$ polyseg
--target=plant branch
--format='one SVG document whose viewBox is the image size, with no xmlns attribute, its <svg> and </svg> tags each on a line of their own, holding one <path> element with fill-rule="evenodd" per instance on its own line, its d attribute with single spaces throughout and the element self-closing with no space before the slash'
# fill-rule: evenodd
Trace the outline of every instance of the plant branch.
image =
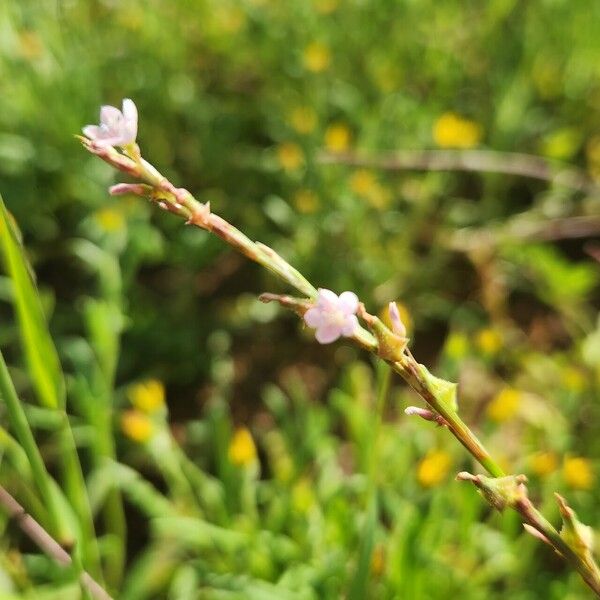
<svg viewBox="0 0 600 600">
<path fill-rule="evenodd" d="M 23 532 L 47 555 L 63 566 L 71 566 L 73 562 L 71 557 L 60 545 L 18 502 L 6 489 L 0 486 L 0 504 L 11 519 L 15 521 Z M 95 600 L 112 600 L 111 596 L 85 571 L 80 574 L 80 583 L 91 595 Z"/>
<path fill-rule="evenodd" d="M 449 171 L 486 172 L 520 176 L 549 182 L 592 195 L 599 195 L 600 188 L 586 176 L 584 172 L 563 163 L 554 162 L 538 156 L 521 153 L 502 152 L 487 150 L 402 150 L 369 157 L 352 153 L 336 154 L 323 152 L 318 155 L 318 162 L 328 165 L 337 164 L 391 171 Z"/>
</svg>

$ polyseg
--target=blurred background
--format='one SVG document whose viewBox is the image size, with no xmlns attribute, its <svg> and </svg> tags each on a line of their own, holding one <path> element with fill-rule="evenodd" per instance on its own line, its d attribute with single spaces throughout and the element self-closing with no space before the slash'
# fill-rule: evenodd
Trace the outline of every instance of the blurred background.
<svg viewBox="0 0 600 600">
<path fill-rule="evenodd" d="M 108 166 L 84 151 L 74 137 L 85 123 L 97 123 L 99 106 L 133 98 L 140 112 L 138 141 L 147 160 L 249 236 L 273 247 L 319 287 L 355 291 L 374 313 L 396 300 L 409 330 L 412 352 L 436 374 L 459 382 L 461 413 L 511 472 L 528 474 L 532 496 L 558 524 L 552 491 L 564 492 L 584 522 L 600 529 L 597 476 L 600 373 L 600 241 L 600 3 L 559 0 L 465 2 L 422 0 L 6 0 L 0 4 L 0 190 L 21 231 L 67 381 L 68 405 L 94 512 L 107 583 L 118 598 L 449 598 L 588 598 L 583 585 L 549 549 L 525 534 L 515 514 L 495 515 L 470 487 L 453 481 L 456 472 L 475 467 L 448 433 L 402 414 L 417 398 L 394 379 L 376 444 L 371 431 L 380 370 L 366 355 L 344 343 L 319 347 L 293 316 L 256 300 L 261 291 L 288 292 L 278 281 L 210 236 L 135 198 L 111 198 L 106 188 L 119 179 Z M 79 592 L 6 522 L 0 545 L 0 589 L 23 598 L 75 598 Z M 50 417 L 36 403 L 22 358 L 9 278 L 0 278 L 0 343 L 50 469 L 55 472 L 58 451 Z M 19 473 L 0 462 L 0 480 L 9 489 L 18 489 Z M 370 509 L 375 494 L 380 504 L 375 519 Z"/>
</svg>

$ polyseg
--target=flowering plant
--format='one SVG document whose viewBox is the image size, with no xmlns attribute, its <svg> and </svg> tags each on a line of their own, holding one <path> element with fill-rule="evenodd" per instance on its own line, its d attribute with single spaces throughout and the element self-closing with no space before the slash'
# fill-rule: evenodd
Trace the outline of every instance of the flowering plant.
<svg viewBox="0 0 600 600">
<path fill-rule="evenodd" d="M 100 127 L 89 126 L 84 129 L 85 137 L 80 138 L 85 148 L 119 170 L 135 178 L 137 182 L 117 184 L 109 189 L 115 195 L 130 193 L 146 197 L 162 209 L 184 218 L 186 223 L 213 233 L 238 251 L 271 271 L 300 293 L 301 297 L 263 293 L 263 302 L 276 302 L 300 315 L 308 326 L 315 329 L 315 338 L 322 344 L 332 343 L 342 336 L 377 356 L 404 379 L 419 395 L 428 407 L 424 408 L 409 407 L 407 414 L 420 416 L 447 429 L 486 471 L 488 475 L 463 472 L 458 474 L 458 480 L 471 482 L 494 508 L 500 511 L 509 508 L 519 513 L 526 530 L 549 545 L 574 568 L 593 591 L 600 596 L 600 571 L 593 558 L 590 530 L 578 521 L 573 510 L 561 496 L 556 496 L 564 523 L 560 532 L 545 519 L 529 498 L 525 475 L 507 475 L 459 415 L 456 384 L 432 375 L 426 367 L 416 361 L 408 347 L 405 328 L 395 305 L 389 306 L 391 329 L 376 316 L 369 313 L 353 292 L 346 291 L 339 295 L 324 288 L 317 289 L 299 272 L 268 246 L 251 240 L 223 218 L 211 212 L 209 204 L 199 203 L 187 189 L 176 187 L 148 162 L 143 159 L 135 140 L 137 128 L 137 112 L 131 101 L 124 101 L 123 113 L 111 107 L 102 108 Z M 122 152 L 118 152 L 113 145 L 121 146 Z"/>
</svg>

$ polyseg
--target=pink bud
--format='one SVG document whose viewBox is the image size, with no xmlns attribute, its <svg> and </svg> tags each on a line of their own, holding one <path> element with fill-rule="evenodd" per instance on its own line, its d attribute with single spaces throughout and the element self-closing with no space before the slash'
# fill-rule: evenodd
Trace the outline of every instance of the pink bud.
<svg viewBox="0 0 600 600">
<path fill-rule="evenodd" d="M 552 545 L 546 536 L 545 536 L 538 530 L 532 526 L 526 523 L 523 523 L 523 526 L 526 531 L 534 537 L 551 546 L 553 546 Z"/>
<path fill-rule="evenodd" d="M 406 328 L 404 324 L 401 319 L 399 311 L 396 302 L 390 302 L 388 306 L 389 315 L 392 325 L 392 329 L 395 334 L 401 337 L 406 337 Z"/>
<path fill-rule="evenodd" d="M 418 407 L 413 406 L 409 406 L 404 411 L 406 415 L 411 416 L 418 416 L 422 418 L 427 421 L 434 422 L 438 424 L 438 426 L 447 426 L 447 422 L 441 415 L 437 414 L 430 410 Z"/>
<path fill-rule="evenodd" d="M 110 187 L 108 192 L 112 195 L 119 195 L 132 194 L 142 196 L 146 196 L 151 191 L 151 187 L 143 184 L 127 183 L 120 183 Z"/>
</svg>

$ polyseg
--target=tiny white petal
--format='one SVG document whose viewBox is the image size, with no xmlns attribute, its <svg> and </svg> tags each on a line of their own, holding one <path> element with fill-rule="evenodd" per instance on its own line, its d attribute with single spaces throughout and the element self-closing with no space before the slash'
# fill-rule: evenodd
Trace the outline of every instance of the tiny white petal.
<svg viewBox="0 0 600 600">
<path fill-rule="evenodd" d="M 323 320 L 322 314 L 320 309 L 316 307 L 311 307 L 313 308 L 308 309 L 304 315 L 304 320 L 306 324 L 310 327 L 316 328 L 320 326 Z"/>
<path fill-rule="evenodd" d="M 357 317 L 355 315 L 351 315 L 346 317 L 344 325 L 342 329 L 342 334 L 345 336 L 352 336 L 358 327 L 359 325 Z"/>
<path fill-rule="evenodd" d="M 84 135 L 93 140 L 97 139 L 101 134 L 101 130 L 102 131 L 100 127 L 96 125 L 88 125 L 84 127 L 83 126 L 82 131 Z"/>
<path fill-rule="evenodd" d="M 138 113 L 137 108 L 133 100 L 127 98 L 123 100 L 122 109 L 122 113 L 125 119 L 129 121 L 136 122 L 137 124 L 138 117 Z"/>
<path fill-rule="evenodd" d="M 102 105 L 100 112 L 100 120 L 101 124 L 111 127 L 115 126 L 120 121 L 124 118 L 120 110 L 113 106 L 109 105 Z"/>
<path fill-rule="evenodd" d="M 323 344 L 327 344 L 331 343 L 335 341 L 340 337 L 341 333 L 336 325 L 329 324 L 324 326 L 317 329 L 315 337 L 319 343 Z"/>
<path fill-rule="evenodd" d="M 357 311 L 359 302 L 358 298 L 356 294 L 350 291 L 347 291 L 342 293 L 339 297 L 339 306 L 342 311 L 346 314 L 350 315 L 354 315 Z"/>
<path fill-rule="evenodd" d="M 333 305 L 337 304 L 338 300 L 338 296 L 332 291 L 324 288 L 319 288 L 318 292 L 319 294 L 318 301 L 319 303 L 323 302 L 326 305 Z"/>
</svg>

